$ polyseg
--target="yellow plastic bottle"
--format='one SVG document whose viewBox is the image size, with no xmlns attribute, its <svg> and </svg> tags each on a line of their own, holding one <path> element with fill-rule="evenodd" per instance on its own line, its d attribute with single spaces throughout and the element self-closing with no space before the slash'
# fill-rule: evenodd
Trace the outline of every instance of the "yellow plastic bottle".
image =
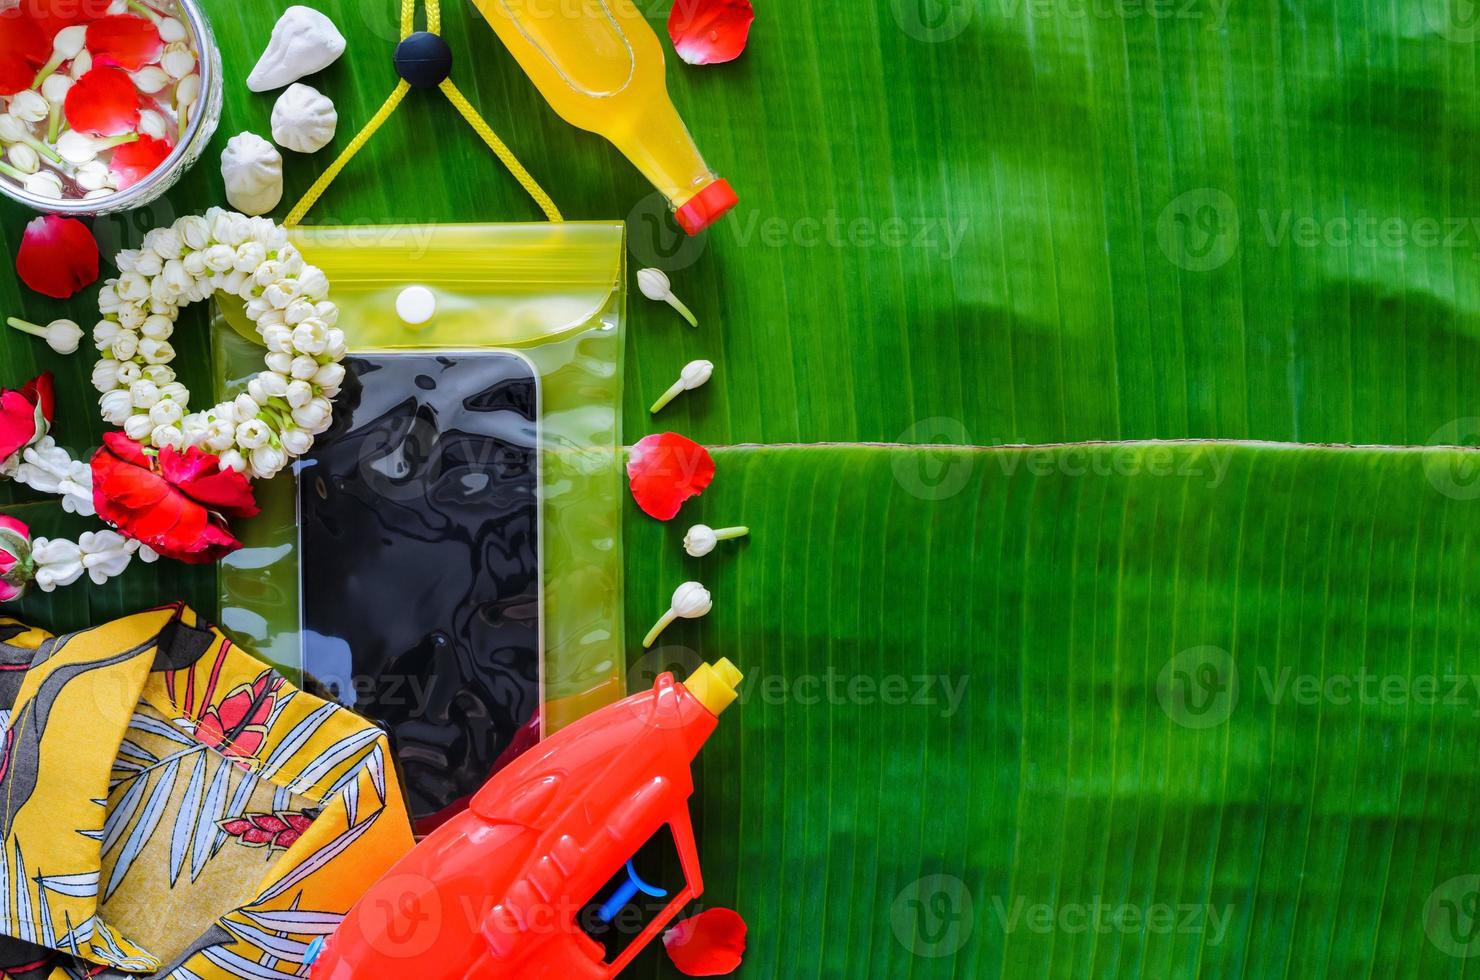
<svg viewBox="0 0 1480 980">
<path fill-rule="evenodd" d="M 609 138 L 668 199 L 681 226 L 692 236 L 710 225 L 738 202 L 728 182 L 709 170 L 667 93 L 664 49 L 656 33 L 629 0 L 474 0 L 498 35 L 553 108 L 570 124 Z"/>
</svg>

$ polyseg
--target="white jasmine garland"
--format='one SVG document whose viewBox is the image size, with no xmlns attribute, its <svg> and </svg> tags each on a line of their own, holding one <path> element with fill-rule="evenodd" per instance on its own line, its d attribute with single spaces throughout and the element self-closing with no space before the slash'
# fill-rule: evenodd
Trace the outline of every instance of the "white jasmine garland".
<svg viewBox="0 0 1480 980">
<path fill-rule="evenodd" d="M 327 299 L 329 283 L 322 271 L 306 263 L 275 222 L 214 208 L 201 216 L 188 216 L 146 235 L 139 249 L 124 251 L 117 256 L 118 277 L 105 282 L 99 293 L 100 320 L 92 332 L 95 346 L 105 355 L 91 373 L 104 419 L 147 446 L 199 447 L 220 457 L 222 465 L 259 479 L 270 478 L 307 450 L 332 421 L 332 400 L 343 381 L 344 333 L 336 328 L 338 308 Z M 221 291 L 240 297 L 267 348 L 266 371 L 249 381 L 244 392 L 202 412 L 188 413 L 189 393 L 168 368 L 176 353 L 170 341 L 181 306 Z M 79 166 L 90 162 L 92 148 L 73 138 Z"/>
<path fill-rule="evenodd" d="M 33 582 L 42 591 L 48 593 L 76 582 L 86 573 L 97 586 L 122 573 L 136 556 L 147 564 L 157 560 L 158 555 L 146 546 L 110 530 L 84 533 L 76 542 L 43 538 L 37 538 L 32 542 L 30 558 L 34 566 Z"/>
<path fill-rule="evenodd" d="M 148 449 L 199 447 L 216 455 L 222 467 L 256 478 L 271 477 L 313 447 L 314 437 L 330 425 L 333 399 L 343 379 L 344 336 L 335 327 L 339 309 L 326 299 L 327 279 L 288 244 L 286 232 L 271 222 L 215 209 L 148 233 L 139 249 L 118 254 L 119 275 L 98 290 L 99 319 L 91 336 L 101 356 L 90 371 L 103 418 Z M 189 413 L 190 394 L 169 365 L 176 353 L 170 341 L 181 306 L 224 291 L 240 298 L 271 349 L 265 372 L 248 382 L 246 391 L 203 412 Z M 135 557 L 150 563 L 159 557 L 153 550 L 110 529 L 68 540 L 12 537 L 6 544 L 25 567 L 31 582 L 46 593 L 86 577 L 99 585 L 122 573 Z M 65 512 L 95 517 L 91 467 L 45 436 L 0 462 L 0 476 L 60 497 Z M 60 353 L 75 349 L 81 329 L 73 321 L 57 320 L 45 327 L 12 319 L 9 325 L 42 338 Z M 78 168 L 98 167 L 94 140 L 75 136 L 66 142 Z M 13 97 L 9 109 L 35 115 L 35 92 Z M 24 127 L 13 114 L 0 114 L 0 137 Z M 68 46 L 77 41 L 77 32 L 65 33 Z M 183 59 L 167 69 L 186 70 Z M 60 92 L 66 83 L 53 82 L 52 92 Z"/>
</svg>

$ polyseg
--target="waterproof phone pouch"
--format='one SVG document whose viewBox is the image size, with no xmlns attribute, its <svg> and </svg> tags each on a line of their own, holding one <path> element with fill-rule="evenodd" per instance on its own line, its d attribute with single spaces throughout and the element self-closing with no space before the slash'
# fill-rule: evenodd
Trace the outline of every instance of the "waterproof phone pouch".
<svg viewBox="0 0 1480 980">
<path fill-rule="evenodd" d="M 622 696 L 621 516 L 623 487 L 620 422 L 624 302 L 624 228 L 617 222 L 294 229 L 293 242 L 328 276 L 351 353 L 333 424 L 293 471 L 257 488 L 263 515 L 239 528 L 244 547 L 220 563 L 221 621 L 229 634 L 317 691 L 378 721 L 392 737 L 419 830 L 424 832 L 452 814 L 495 772 L 540 736 Z M 240 390 L 261 364 L 260 338 L 237 310 L 223 304 L 215 337 L 218 386 L 226 397 Z M 397 312 L 397 298 L 414 286 L 430 292 L 436 310 L 425 324 L 408 325 Z"/>
<path fill-rule="evenodd" d="M 460 811 L 538 712 L 541 621 L 538 386 L 532 364 L 512 352 L 466 352 L 357 354 L 345 359 L 346 377 L 332 426 L 298 465 L 303 670 L 336 700 L 385 725 L 397 750 L 412 812 L 425 820 Z M 365 601 L 372 596 L 396 596 L 395 602 Z"/>
</svg>

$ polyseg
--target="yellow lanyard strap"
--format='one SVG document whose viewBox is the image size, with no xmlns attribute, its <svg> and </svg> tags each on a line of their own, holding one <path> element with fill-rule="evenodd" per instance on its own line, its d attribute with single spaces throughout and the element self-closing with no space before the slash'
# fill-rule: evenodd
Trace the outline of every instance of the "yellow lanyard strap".
<svg viewBox="0 0 1480 980">
<path fill-rule="evenodd" d="M 552 222 L 564 221 L 553 201 L 449 78 L 443 78 L 437 86 L 526 190 Z M 289 214 L 284 223 L 287 228 L 297 226 L 348 164 L 394 113 L 413 86 L 404 77 L 382 106 L 333 163 L 319 178 Z M 415 33 L 416 0 L 402 0 L 401 19 L 401 37 L 403 42 Z M 427 34 L 441 36 L 440 0 L 427 0 Z"/>
</svg>

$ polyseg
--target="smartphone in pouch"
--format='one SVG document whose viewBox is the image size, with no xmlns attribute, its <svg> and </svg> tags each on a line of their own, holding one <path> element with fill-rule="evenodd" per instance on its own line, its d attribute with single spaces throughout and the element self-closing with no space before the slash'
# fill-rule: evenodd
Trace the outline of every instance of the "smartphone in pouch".
<svg viewBox="0 0 1480 980">
<path fill-rule="evenodd" d="M 463 353 L 389 353 L 350 356 L 333 423 L 298 466 L 305 671 L 343 704 L 382 724 L 390 734 L 418 830 L 427 831 L 461 809 L 535 726 L 540 694 L 542 581 L 540 563 L 539 391 L 530 362 L 515 354 L 492 351 Z"/>
</svg>

